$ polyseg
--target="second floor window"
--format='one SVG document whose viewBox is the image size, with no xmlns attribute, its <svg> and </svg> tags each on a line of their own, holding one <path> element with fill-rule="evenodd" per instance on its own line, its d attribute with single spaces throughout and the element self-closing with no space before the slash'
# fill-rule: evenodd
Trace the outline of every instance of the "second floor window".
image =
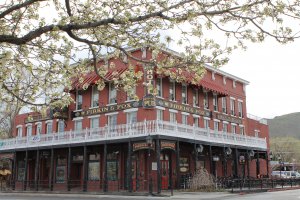
<svg viewBox="0 0 300 200">
<path fill-rule="evenodd" d="M 163 110 L 157 109 L 157 120 L 159 120 L 163 121 Z"/>
<path fill-rule="evenodd" d="M 226 133 L 228 132 L 228 124 L 227 123 L 223 123 L 223 132 Z"/>
<path fill-rule="evenodd" d="M 18 137 L 22 137 L 22 126 L 18 127 L 17 128 L 17 135 Z"/>
<path fill-rule="evenodd" d="M 53 132 L 52 129 L 52 122 L 48 122 L 47 124 L 46 122 L 46 132 L 47 134 L 51 134 Z"/>
<path fill-rule="evenodd" d="M 117 103 L 117 98 L 116 100 L 117 96 L 117 92 L 115 87 L 113 83 L 111 82 L 109 85 L 109 104 L 112 104 Z"/>
<path fill-rule="evenodd" d="M 242 119 L 243 115 L 243 102 L 239 101 L 238 102 L 238 109 L 239 117 L 241 117 Z"/>
<path fill-rule="evenodd" d="M 218 98 L 217 94 L 214 94 L 213 97 L 213 103 L 214 111 L 218 111 Z"/>
<path fill-rule="evenodd" d="M 36 128 L 36 135 L 40 135 L 42 130 L 42 124 L 41 123 L 37 123 Z"/>
<path fill-rule="evenodd" d="M 31 136 L 32 134 L 32 125 L 28 125 L 26 129 L 26 134 L 27 136 Z"/>
<path fill-rule="evenodd" d="M 99 127 L 99 117 L 94 117 L 90 118 L 90 128 L 95 129 Z"/>
<path fill-rule="evenodd" d="M 199 94 L 198 89 L 193 89 L 193 106 L 199 106 Z"/>
<path fill-rule="evenodd" d="M 156 84 L 157 96 L 159 97 L 163 97 L 162 90 L 162 78 L 157 78 L 156 80 Z"/>
<path fill-rule="evenodd" d="M 82 108 L 82 104 L 83 100 L 81 92 L 82 91 L 78 91 L 77 89 L 76 94 L 76 110 L 81 110 Z"/>
<path fill-rule="evenodd" d="M 242 126 L 240 126 L 240 134 L 242 135 L 246 134 L 244 132 L 244 127 Z"/>
<path fill-rule="evenodd" d="M 209 129 L 209 120 L 208 119 L 204 119 L 204 127 L 205 129 Z"/>
<path fill-rule="evenodd" d="M 176 88 L 175 85 L 176 87 L 175 81 L 170 80 L 172 81 L 170 81 L 169 90 L 169 100 L 174 101 L 176 100 L 176 93 L 175 92 Z"/>
<path fill-rule="evenodd" d="M 182 85 L 182 102 L 183 104 L 187 104 L 188 103 L 187 92 L 187 85 Z"/>
<path fill-rule="evenodd" d="M 204 96 L 203 103 L 204 109 L 208 109 L 209 107 L 209 101 L 208 96 L 208 92 L 204 92 Z"/>
<path fill-rule="evenodd" d="M 193 119 L 194 125 L 194 127 L 199 127 L 199 118 L 198 117 L 194 117 Z"/>
<path fill-rule="evenodd" d="M 57 132 L 60 133 L 64 132 L 65 125 L 64 120 L 59 120 L 57 124 Z"/>
<path fill-rule="evenodd" d="M 188 125 L 186 124 L 188 124 L 188 115 L 184 115 L 183 113 L 182 118 L 182 124 Z"/>
<path fill-rule="evenodd" d="M 75 130 L 76 131 L 81 131 L 82 129 L 82 120 L 75 120 L 75 128 L 74 126 Z"/>
<path fill-rule="evenodd" d="M 223 113 L 227 113 L 227 106 L 226 97 L 222 97 L 222 111 Z"/>
<path fill-rule="evenodd" d="M 131 91 L 131 93 L 127 92 L 127 101 L 132 101 L 136 98 L 134 98 L 136 94 L 136 88 L 135 85 Z"/>
<path fill-rule="evenodd" d="M 231 126 L 232 131 L 230 131 L 234 134 L 236 134 L 236 125 L 231 125 Z"/>
<path fill-rule="evenodd" d="M 230 105 L 231 115 L 235 115 L 235 100 L 234 99 L 230 99 Z"/>
<path fill-rule="evenodd" d="M 117 114 L 112 114 L 114 115 L 109 115 L 108 118 L 108 126 L 111 127 L 115 127 L 117 124 Z"/>
<path fill-rule="evenodd" d="M 259 130 L 254 130 L 255 134 L 255 137 L 259 137 Z"/>
<path fill-rule="evenodd" d="M 93 85 L 92 88 L 92 92 L 91 103 L 91 107 L 98 107 L 99 105 L 99 92 L 96 85 Z"/>
<path fill-rule="evenodd" d="M 137 121 L 137 112 L 128 112 L 127 115 L 127 124 L 130 124 L 138 122 Z"/>
<path fill-rule="evenodd" d="M 172 112 L 170 112 L 170 122 L 175 123 L 176 123 L 177 119 L 176 121 L 176 113 Z"/>
<path fill-rule="evenodd" d="M 214 129 L 215 131 L 219 131 L 219 122 L 218 121 L 214 121 Z"/>
</svg>

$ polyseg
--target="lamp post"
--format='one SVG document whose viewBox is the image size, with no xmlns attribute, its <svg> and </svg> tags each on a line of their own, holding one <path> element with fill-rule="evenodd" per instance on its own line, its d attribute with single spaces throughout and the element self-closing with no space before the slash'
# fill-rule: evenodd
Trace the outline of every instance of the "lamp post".
<svg viewBox="0 0 300 200">
<path fill-rule="evenodd" d="M 153 143 L 153 140 L 151 136 L 150 135 L 149 133 L 147 137 L 146 136 L 146 141 L 148 148 L 148 156 L 147 160 L 148 166 L 148 184 L 149 194 L 148 194 L 149 196 L 152 195 L 152 179 L 150 174 L 151 172 L 151 166 L 150 166 L 151 164 L 150 159 L 151 153 L 150 149 Z"/>
<path fill-rule="evenodd" d="M 215 182 L 216 185 L 215 186 L 217 190 L 217 163 L 219 160 L 219 156 L 213 156 L 213 161 L 215 161 L 215 172 L 216 184 Z"/>
<path fill-rule="evenodd" d="M 282 159 L 280 155 L 279 155 L 278 159 L 280 166 L 280 179 L 281 177 L 282 171 L 281 173 L 282 169 Z"/>
</svg>

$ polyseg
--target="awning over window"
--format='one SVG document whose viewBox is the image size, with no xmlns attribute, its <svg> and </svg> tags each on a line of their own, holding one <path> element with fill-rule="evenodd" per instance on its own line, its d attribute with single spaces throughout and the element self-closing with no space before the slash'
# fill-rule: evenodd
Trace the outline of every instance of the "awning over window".
<svg viewBox="0 0 300 200">
<path fill-rule="evenodd" d="M 200 84 L 204 89 L 209 90 L 213 92 L 215 92 L 221 95 L 222 96 L 227 96 L 228 94 L 228 92 L 223 88 L 213 83 L 203 80 L 202 81 L 201 79 Z"/>
<path fill-rule="evenodd" d="M 82 89 L 82 88 L 85 84 L 89 85 L 93 84 L 101 78 L 94 72 L 91 72 L 84 76 L 84 80 L 81 84 L 78 79 L 73 80 L 72 89 Z M 126 68 L 118 68 L 108 71 L 107 73 L 104 77 L 106 80 L 111 81 L 113 78 L 118 77 L 128 69 Z"/>
</svg>

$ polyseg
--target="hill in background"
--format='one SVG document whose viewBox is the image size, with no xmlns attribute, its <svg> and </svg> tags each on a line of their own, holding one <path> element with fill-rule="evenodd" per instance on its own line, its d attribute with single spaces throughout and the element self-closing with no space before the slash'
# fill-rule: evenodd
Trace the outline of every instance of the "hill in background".
<svg viewBox="0 0 300 200">
<path fill-rule="evenodd" d="M 300 112 L 296 112 L 298 113 L 292 113 L 280 116 L 276 116 L 275 118 L 271 119 L 267 119 L 268 122 L 269 128 L 270 137 L 283 136 L 290 136 L 295 137 L 300 139 Z"/>
</svg>

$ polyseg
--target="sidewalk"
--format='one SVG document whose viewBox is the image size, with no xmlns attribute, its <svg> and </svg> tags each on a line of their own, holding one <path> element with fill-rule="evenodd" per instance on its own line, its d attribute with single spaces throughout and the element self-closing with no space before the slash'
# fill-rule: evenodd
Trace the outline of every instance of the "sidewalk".
<svg viewBox="0 0 300 200">
<path fill-rule="evenodd" d="M 160 195 L 155 194 L 149 197 L 147 193 L 122 193 L 124 194 L 116 193 L 108 193 L 110 194 L 104 193 L 73 193 L 41 192 L 35 192 L 31 191 L 25 192 L 16 192 L 0 191 L 0 198 L 1 200 L 1 196 L 11 196 L 9 195 L 19 196 L 26 197 L 24 196 L 31 197 L 35 197 L 39 196 L 42 197 L 53 197 L 70 198 L 74 197 L 79 198 L 77 197 L 86 198 L 99 198 L 99 199 L 103 198 L 126 199 L 175 199 L 173 200 L 179 199 L 177 200 L 186 199 L 193 199 L 197 200 L 206 199 L 224 199 L 228 198 L 229 200 L 231 196 L 236 196 L 239 194 L 233 194 L 226 192 L 188 192 L 174 191 L 174 195 L 170 197 L 170 193 L 163 193 Z"/>
</svg>

